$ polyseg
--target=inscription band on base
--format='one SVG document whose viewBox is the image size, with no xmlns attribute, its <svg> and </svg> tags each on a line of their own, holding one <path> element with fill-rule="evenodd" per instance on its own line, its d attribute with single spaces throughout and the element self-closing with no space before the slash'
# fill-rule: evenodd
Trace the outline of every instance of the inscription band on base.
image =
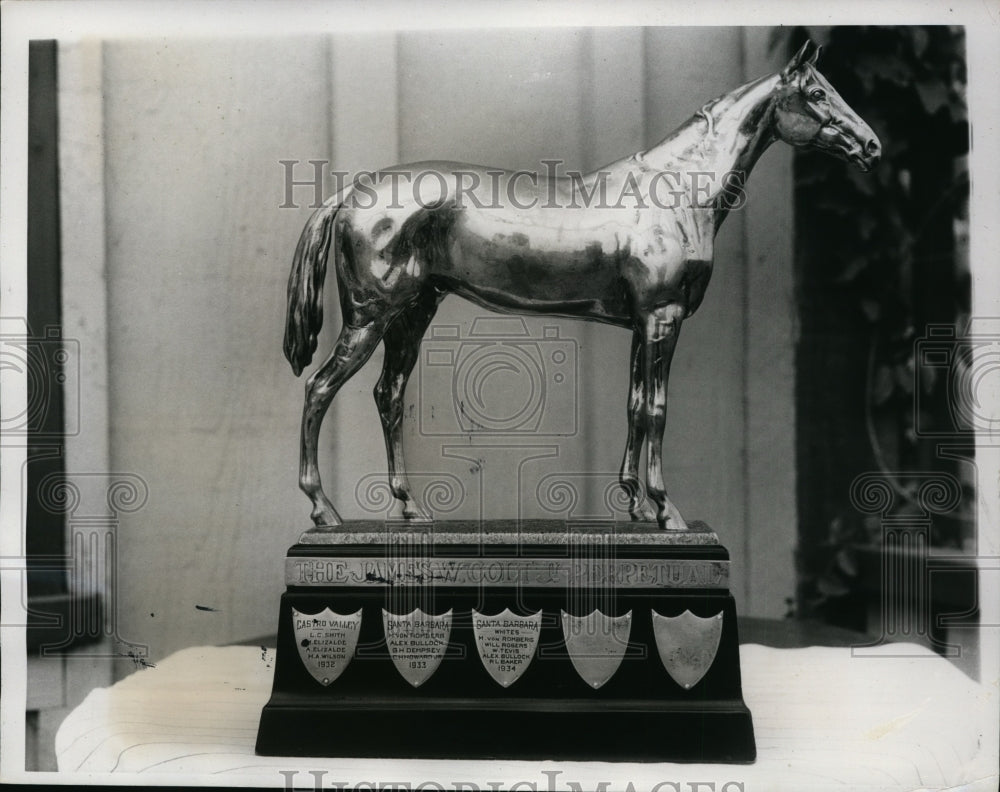
<svg viewBox="0 0 1000 792">
<path fill-rule="evenodd" d="M 623 559 L 605 560 L 562 558 L 447 558 L 389 559 L 382 557 L 342 557 L 303 556 L 286 558 L 285 585 L 302 587 L 355 586 L 456 586 L 463 587 L 489 585 L 504 586 L 549 587 L 612 585 L 622 588 L 694 588 L 727 589 L 729 584 L 729 562 L 721 560 L 653 559 Z"/>
</svg>

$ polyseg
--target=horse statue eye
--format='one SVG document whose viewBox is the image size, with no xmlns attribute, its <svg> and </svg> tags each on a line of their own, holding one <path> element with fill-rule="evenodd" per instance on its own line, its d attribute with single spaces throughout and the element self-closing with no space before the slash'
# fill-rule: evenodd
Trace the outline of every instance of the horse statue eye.
<svg viewBox="0 0 1000 792">
<path fill-rule="evenodd" d="M 823 100 L 826 96 L 826 92 L 821 88 L 817 88 L 812 90 L 809 94 L 809 98 L 814 101 L 819 101 Z"/>
</svg>

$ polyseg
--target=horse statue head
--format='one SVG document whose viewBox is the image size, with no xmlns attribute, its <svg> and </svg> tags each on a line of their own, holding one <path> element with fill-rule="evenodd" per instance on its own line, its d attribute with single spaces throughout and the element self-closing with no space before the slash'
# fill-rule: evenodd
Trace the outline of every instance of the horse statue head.
<svg viewBox="0 0 1000 792">
<path fill-rule="evenodd" d="M 815 66 L 822 47 L 815 47 L 811 55 L 807 55 L 813 44 L 808 40 L 780 73 L 780 82 L 776 90 L 774 109 L 774 129 L 778 138 L 793 146 L 817 148 L 856 165 L 864 172 L 868 172 L 878 163 L 881 152 L 881 144 L 874 132 L 843 99 Z"/>
</svg>

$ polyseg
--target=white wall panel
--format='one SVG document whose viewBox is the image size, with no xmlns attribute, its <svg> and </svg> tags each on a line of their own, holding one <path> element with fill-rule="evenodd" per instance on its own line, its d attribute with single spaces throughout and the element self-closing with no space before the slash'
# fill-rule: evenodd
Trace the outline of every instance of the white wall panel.
<svg viewBox="0 0 1000 792">
<path fill-rule="evenodd" d="M 302 522 L 295 514 L 298 407 L 302 385 L 291 376 L 281 352 L 288 261 L 302 220 L 295 211 L 277 209 L 283 199 L 281 159 L 329 153 L 328 41 L 324 39 L 111 41 L 104 48 L 111 452 L 113 469 L 141 475 L 149 486 L 147 507 L 123 520 L 119 532 L 121 633 L 128 640 L 148 644 L 152 660 L 185 645 L 224 642 L 273 629 L 284 549 Z"/>
</svg>

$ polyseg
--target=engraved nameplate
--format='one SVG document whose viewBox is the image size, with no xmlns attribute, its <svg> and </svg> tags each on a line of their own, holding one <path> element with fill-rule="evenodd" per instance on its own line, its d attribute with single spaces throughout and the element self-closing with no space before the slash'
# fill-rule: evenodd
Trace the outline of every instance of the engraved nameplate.
<svg viewBox="0 0 1000 792">
<path fill-rule="evenodd" d="M 418 608 L 406 615 L 394 615 L 383 609 L 383 623 L 387 645 L 392 661 L 399 672 L 413 687 L 418 687 L 431 677 L 440 664 L 448 645 L 452 623 L 452 609 L 441 615 L 428 615 Z"/>
<path fill-rule="evenodd" d="M 653 611 L 652 616 L 654 635 L 660 658 L 669 675 L 685 689 L 689 689 L 700 681 L 713 663 L 720 643 L 723 624 L 723 612 L 707 618 L 695 616 L 689 609 L 677 617 L 664 617 Z"/>
<path fill-rule="evenodd" d="M 292 612 L 295 640 L 303 665 L 316 680 L 325 686 L 330 684 L 339 677 L 353 658 L 358 639 L 362 616 L 362 609 L 351 615 L 340 615 L 327 608 L 314 615 L 301 613 L 292 607 Z"/>
<path fill-rule="evenodd" d="M 531 616 L 517 616 L 508 609 L 494 616 L 483 615 L 472 609 L 474 635 L 479 655 L 486 669 L 494 680 L 504 688 L 508 687 L 522 675 L 532 660 L 539 639 L 542 616 L 541 610 Z"/>
<path fill-rule="evenodd" d="M 513 586 L 536 587 L 611 586 L 622 588 L 696 588 L 727 589 L 729 582 L 729 562 L 721 560 L 616 559 L 607 561 L 575 558 L 444 558 L 388 559 L 381 557 L 337 557 L 305 556 L 286 558 L 285 584 L 291 586 L 309 587 L 318 586 Z"/>
<path fill-rule="evenodd" d="M 596 689 L 600 688 L 614 675 L 621 663 L 629 641 L 632 611 L 620 617 L 608 617 L 595 609 L 590 615 L 582 617 L 571 616 L 562 610 L 562 628 L 567 651 L 574 667 L 583 680 Z"/>
</svg>

